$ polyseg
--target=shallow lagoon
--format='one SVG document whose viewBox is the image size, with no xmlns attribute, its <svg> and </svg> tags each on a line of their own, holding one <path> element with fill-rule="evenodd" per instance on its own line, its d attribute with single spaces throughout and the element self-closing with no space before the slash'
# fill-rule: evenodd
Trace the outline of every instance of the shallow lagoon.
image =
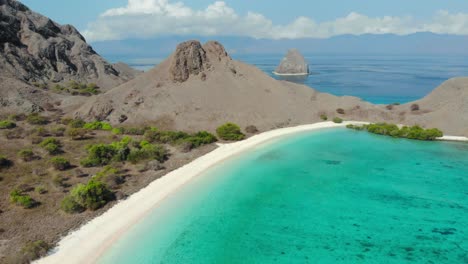
<svg viewBox="0 0 468 264">
<path fill-rule="evenodd" d="M 328 129 L 294 135 L 268 144 L 261 145 L 243 155 L 225 161 L 183 187 L 151 211 L 146 218 L 132 228 L 105 253 L 98 263 L 468 263 L 468 257 L 468 144 L 454 143 L 409 141 L 342 129 Z"/>
</svg>

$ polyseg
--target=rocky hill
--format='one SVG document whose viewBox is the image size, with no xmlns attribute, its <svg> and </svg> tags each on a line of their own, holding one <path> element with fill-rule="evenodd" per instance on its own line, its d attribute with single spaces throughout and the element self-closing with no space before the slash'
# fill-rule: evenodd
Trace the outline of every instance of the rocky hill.
<svg viewBox="0 0 468 264">
<path fill-rule="evenodd" d="M 279 127 L 318 122 L 325 116 L 330 120 L 335 117 L 350 120 L 360 120 L 374 122 L 390 122 L 411 125 L 419 124 L 428 127 L 438 127 L 448 134 L 468 136 L 466 116 L 460 117 L 464 113 L 468 113 L 467 78 L 450 80 L 420 101 L 402 105 L 374 105 L 355 97 L 346 96 L 341 97 L 319 92 L 309 87 L 289 82 L 275 80 L 257 68 L 232 59 L 220 43 L 211 41 L 203 45 L 197 41 L 188 41 L 178 45 L 174 53 L 154 69 L 106 93 L 93 98 L 85 103 L 74 115 L 90 120 L 96 119 L 109 121 L 112 123 L 139 124 L 143 123 L 154 124 L 172 129 L 193 130 L 207 129 L 212 131 L 218 126 L 226 122 L 235 122 L 244 127 L 253 125 L 262 131 Z"/>
<path fill-rule="evenodd" d="M 203 45 L 197 41 L 188 41 L 178 45 L 174 53 L 157 67 L 118 87 L 87 102 L 75 115 L 91 120 L 94 119 L 107 120 L 113 123 L 155 123 L 175 129 L 194 130 L 206 129 L 211 130 L 225 122 L 235 122 L 243 126 L 255 125 L 261 130 L 319 121 L 322 114 L 332 117 L 345 115 L 337 113 L 337 109 L 343 108 L 347 117 L 361 118 L 380 120 L 389 118 L 383 107 L 378 107 L 354 97 L 338 97 L 328 94 L 320 93 L 306 86 L 275 80 L 253 66 L 236 61 L 231 58 L 220 43 L 212 41 Z"/>
<path fill-rule="evenodd" d="M 30 111 L 42 107 L 41 103 L 48 101 L 60 101 L 60 98 L 46 91 L 35 92 L 32 84 L 44 88 L 59 84 L 65 84 L 72 80 L 84 84 L 94 83 L 104 91 L 119 85 L 133 78 L 137 73 L 119 65 L 117 67 L 109 63 L 96 53 L 86 42 L 82 35 L 71 25 L 60 25 L 46 17 L 34 12 L 18 1 L 12 0 L 0 0 L 0 94 L 2 98 L 0 102 L 0 111 L 10 110 L 15 111 L 23 110 Z M 34 98 L 27 95 L 34 92 Z M 30 108 L 31 104 L 36 107 Z"/>
<path fill-rule="evenodd" d="M 400 111 L 405 114 L 405 123 L 410 124 L 416 124 L 428 127 L 436 127 L 440 128 L 446 133 L 452 135 L 468 136 L 468 77 L 452 78 L 442 84 L 425 97 L 420 100 L 396 107 L 394 111 Z"/>
</svg>

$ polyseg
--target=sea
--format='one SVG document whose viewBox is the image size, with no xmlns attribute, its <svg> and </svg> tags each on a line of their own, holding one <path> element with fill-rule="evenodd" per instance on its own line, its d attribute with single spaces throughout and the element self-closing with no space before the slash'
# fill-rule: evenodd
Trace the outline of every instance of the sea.
<svg viewBox="0 0 468 264">
<path fill-rule="evenodd" d="M 304 56 L 309 64 L 311 75 L 303 79 L 287 79 L 291 81 L 301 83 L 318 90 L 340 96 L 346 95 L 359 97 L 369 102 L 377 104 L 405 103 L 422 98 L 446 80 L 453 77 L 468 76 L 468 56 L 448 55 L 392 55 L 388 54 L 374 55 L 336 54 L 308 54 Z M 283 54 L 274 54 L 270 55 L 260 54 L 243 55 L 233 53 L 233 58 L 256 66 L 274 78 L 280 79 L 272 73 L 282 59 Z M 153 67 L 163 59 L 160 58 L 107 57 L 111 61 L 123 61 L 140 70 L 147 70 Z"/>
<path fill-rule="evenodd" d="M 221 162 L 193 180 L 168 197 L 128 231 L 107 250 L 98 263 L 103 264 L 121 264 L 189 263 L 193 264 L 268 263 L 342 263 L 357 264 L 376 263 L 397 264 L 404 263 L 421 264 L 434 263 L 441 264 L 468 263 L 468 144 L 460 143 L 411 141 L 340 128 L 332 128 L 290 135 L 262 144 L 242 154 Z"/>
</svg>

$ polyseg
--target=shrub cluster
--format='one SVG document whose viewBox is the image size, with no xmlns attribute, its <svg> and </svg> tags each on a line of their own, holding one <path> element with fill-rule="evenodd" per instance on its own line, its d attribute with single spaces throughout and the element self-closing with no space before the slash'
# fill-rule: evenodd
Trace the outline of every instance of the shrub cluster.
<svg viewBox="0 0 468 264">
<path fill-rule="evenodd" d="M 164 146 L 157 144 L 152 144 L 147 141 L 142 141 L 137 148 L 132 149 L 129 154 L 127 158 L 127 160 L 133 163 L 137 163 L 144 160 L 156 160 L 160 162 L 166 161 L 168 153 L 166 149 Z"/>
<path fill-rule="evenodd" d="M 123 177 L 118 169 L 111 166 L 106 166 L 99 172 L 94 176 L 94 179 L 100 181 L 104 183 L 111 188 L 114 188 L 123 183 L 124 183 L 124 177 Z"/>
<path fill-rule="evenodd" d="M 82 128 L 69 128 L 67 131 L 67 136 L 71 137 L 74 140 L 81 140 L 87 138 L 89 131 L 88 129 Z"/>
<path fill-rule="evenodd" d="M 112 129 L 112 133 L 118 135 L 144 135 L 146 131 L 150 129 L 149 127 L 138 128 L 132 127 L 121 127 L 119 128 L 114 128 Z"/>
<path fill-rule="evenodd" d="M 210 133 L 205 131 L 201 131 L 194 134 L 189 134 L 185 132 L 179 131 L 160 131 L 155 128 L 151 128 L 145 132 L 144 136 L 146 140 L 150 142 L 154 142 L 166 144 L 179 145 L 188 145 L 190 149 L 196 148 L 204 145 L 213 143 L 217 141 L 217 139 L 214 135 Z"/>
<path fill-rule="evenodd" d="M 23 161 L 28 162 L 34 160 L 35 156 L 34 152 L 30 149 L 23 149 L 18 152 L 18 155 Z"/>
<path fill-rule="evenodd" d="M 4 120 L 0 121 L 0 129 L 11 129 L 16 127 L 16 123 L 13 122 L 8 120 Z"/>
<path fill-rule="evenodd" d="M 61 207 L 65 212 L 70 213 L 78 213 L 88 209 L 92 210 L 96 210 L 100 208 L 116 197 L 114 195 L 104 183 L 96 179 L 92 179 L 86 184 L 79 184 L 71 190 L 70 194 L 63 199 L 61 203 Z"/>
<path fill-rule="evenodd" d="M 10 202 L 27 209 L 34 207 L 36 204 L 36 203 L 29 195 L 25 194 L 24 194 L 17 189 L 15 189 L 10 192 Z"/>
<path fill-rule="evenodd" d="M 71 81 L 67 86 L 63 86 L 58 84 L 53 87 L 52 90 L 59 93 L 64 92 L 68 93 L 72 95 L 77 95 L 88 96 L 95 95 L 100 93 L 100 89 L 99 88 L 96 84 L 92 83 L 88 84 L 80 83 L 75 81 Z"/>
<path fill-rule="evenodd" d="M 53 138 L 46 138 L 48 139 L 44 139 L 39 145 L 46 150 L 49 154 L 54 155 L 60 154 L 62 151 L 61 146 L 62 148 L 62 146 L 61 142 L 57 139 Z"/>
<path fill-rule="evenodd" d="M 54 157 L 49 161 L 53 168 L 57 170 L 62 171 L 69 169 L 71 166 L 70 162 L 66 159 L 62 157 Z"/>
<path fill-rule="evenodd" d="M 419 126 L 411 126 L 413 127 L 404 126 L 401 128 L 394 124 L 382 123 L 375 124 L 371 124 L 361 126 L 351 125 L 346 126 L 351 129 L 360 130 L 366 130 L 371 133 L 390 136 L 399 138 L 403 138 L 419 140 L 434 140 L 439 137 L 443 137 L 443 132 L 436 128 L 426 129 Z"/>
<path fill-rule="evenodd" d="M 37 241 L 29 242 L 21 249 L 21 254 L 23 255 L 23 259 L 28 263 L 33 261 L 34 260 L 46 255 L 48 250 L 50 249 L 50 245 L 44 241 L 40 240 Z"/>
<path fill-rule="evenodd" d="M 91 130 L 101 130 L 110 131 L 113 129 L 111 125 L 108 123 L 100 121 L 97 121 L 93 122 L 87 123 L 83 125 L 83 128 Z"/>
<path fill-rule="evenodd" d="M 158 144 L 152 144 L 147 141 L 137 142 L 133 142 L 132 147 L 130 144 L 132 139 L 129 137 L 124 137 L 121 141 L 108 144 L 100 144 L 90 145 L 87 147 L 88 157 L 81 161 L 81 164 L 86 167 L 91 167 L 107 165 L 113 161 L 129 161 L 133 163 L 136 163 L 143 160 L 153 159 L 162 162 L 166 160 L 168 155 L 167 149 Z"/>
<path fill-rule="evenodd" d="M 224 140 L 235 141 L 242 140 L 246 137 L 245 136 L 241 131 L 239 126 L 233 123 L 227 123 L 217 128 L 216 132 L 219 137 Z"/>
<path fill-rule="evenodd" d="M 321 114 L 320 117 L 321 120 L 325 121 L 329 120 L 328 119 L 327 115 L 323 114 Z"/>
<path fill-rule="evenodd" d="M 342 123 L 343 121 L 344 120 L 338 117 L 335 117 L 333 120 L 334 123 Z"/>
<path fill-rule="evenodd" d="M 26 120 L 29 124 L 36 125 L 44 125 L 48 123 L 49 122 L 47 118 L 36 113 L 34 113 L 27 116 Z"/>
</svg>

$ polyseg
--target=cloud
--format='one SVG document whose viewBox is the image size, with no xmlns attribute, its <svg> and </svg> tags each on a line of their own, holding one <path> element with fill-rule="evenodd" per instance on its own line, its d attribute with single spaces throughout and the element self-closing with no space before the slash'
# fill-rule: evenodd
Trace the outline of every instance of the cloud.
<svg viewBox="0 0 468 264">
<path fill-rule="evenodd" d="M 97 20 L 89 24 L 88 28 L 83 32 L 86 38 L 91 41 L 114 40 L 130 38 L 147 38 L 165 35 L 195 35 L 208 36 L 212 35 L 245 36 L 257 38 L 276 39 L 287 38 L 291 39 L 302 38 L 326 38 L 338 35 L 349 34 L 357 35 L 366 34 L 383 34 L 390 33 L 400 35 L 405 35 L 418 32 L 430 32 L 442 34 L 468 35 L 468 14 L 460 13 L 453 14 L 446 11 L 438 11 L 430 21 L 418 21 L 409 16 L 403 17 L 394 16 L 372 17 L 353 12 L 345 17 L 319 23 L 308 17 L 299 17 L 290 23 L 283 25 L 277 25 L 270 19 L 261 14 L 254 12 L 249 12 L 245 15 L 241 16 L 232 8 L 222 1 L 217 1 L 201 10 L 195 10 L 180 2 L 172 2 L 168 0 L 128 0 L 127 6 L 110 9 L 101 14 Z"/>
</svg>

